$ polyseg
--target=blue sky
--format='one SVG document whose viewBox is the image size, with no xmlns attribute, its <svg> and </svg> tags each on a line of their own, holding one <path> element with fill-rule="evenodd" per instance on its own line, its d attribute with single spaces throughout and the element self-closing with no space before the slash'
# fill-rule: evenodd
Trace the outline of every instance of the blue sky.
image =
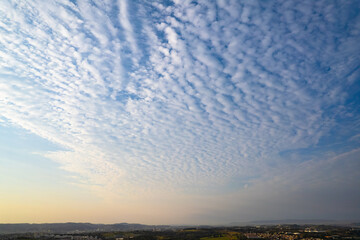
<svg viewBox="0 0 360 240">
<path fill-rule="evenodd" d="M 360 98 L 360 3 L 356 1 L 171 1 L 34 1 L 4 1 L 0 7 L 0 154 L 1 174 L 0 193 L 7 204 L 16 199 L 19 213 L 13 218 L 9 212 L 0 221 L 4 222 L 69 221 L 86 221 L 103 222 L 134 221 L 148 223 L 201 223 L 212 224 L 265 219 L 300 218 L 359 219 L 360 187 Z M 20 193 L 25 189 L 37 189 L 35 195 L 47 195 L 50 189 L 59 189 L 66 203 L 60 206 L 64 214 L 59 217 L 47 215 L 49 208 L 37 207 L 40 217 L 35 219 L 30 214 L 22 216 L 20 212 L 24 207 Z M 82 206 L 83 196 L 89 199 L 86 208 Z M 94 208 L 99 209 L 90 216 L 86 214 Z M 122 214 L 115 216 L 111 209 L 116 209 Z M 76 216 L 71 205 L 80 209 Z"/>
</svg>

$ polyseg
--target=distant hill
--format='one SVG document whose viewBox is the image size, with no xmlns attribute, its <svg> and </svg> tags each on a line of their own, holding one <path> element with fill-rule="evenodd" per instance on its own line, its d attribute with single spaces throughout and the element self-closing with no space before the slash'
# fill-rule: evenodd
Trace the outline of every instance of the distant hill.
<svg viewBox="0 0 360 240">
<path fill-rule="evenodd" d="M 146 230 L 150 230 L 155 228 L 159 229 L 163 229 L 170 228 L 169 226 L 162 226 L 135 224 L 124 223 L 112 224 L 102 224 L 80 223 L 74 223 L 70 222 L 68 223 L 55 223 L 33 224 L 0 224 L 0 234 L 21 233 L 43 232 L 56 233 L 66 233 L 83 232 L 106 231 L 123 231 Z"/>
<path fill-rule="evenodd" d="M 176 225 L 178 226 L 171 225 L 148 225 L 129 223 L 105 224 L 79 223 L 67 222 L 69 223 L 54 223 L 32 224 L 25 223 L 19 224 L 0 224 L 0 234 L 27 233 L 33 233 L 37 232 L 48 233 L 72 233 L 95 232 L 127 231 L 146 230 L 163 230 L 194 227 L 199 228 L 211 228 L 216 226 L 202 225 Z M 327 220 L 312 220 L 290 219 L 284 220 L 270 220 L 262 221 L 240 222 L 235 222 L 225 225 L 228 226 L 244 226 L 267 225 L 290 225 L 288 224 L 306 225 L 310 224 L 315 225 L 344 225 L 356 227 L 360 227 L 360 223 L 358 221 L 350 222 Z"/>
<path fill-rule="evenodd" d="M 279 225 L 293 224 L 304 225 L 308 224 L 315 225 L 322 225 L 320 224 L 329 225 L 354 225 L 354 223 L 349 221 L 330 220 L 322 219 L 285 219 L 281 220 L 264 220 L 245 222 L 234 222 L 227 225 L 236 226 L 244 226 L 249 225 L 247 226 L 262 225 Z"/>
</svg>

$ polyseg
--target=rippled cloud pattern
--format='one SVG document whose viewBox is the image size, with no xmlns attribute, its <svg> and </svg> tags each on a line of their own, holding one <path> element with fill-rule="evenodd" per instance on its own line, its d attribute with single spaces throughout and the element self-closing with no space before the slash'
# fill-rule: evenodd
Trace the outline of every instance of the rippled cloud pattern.
<svg viewBox="0 0 360 240">
<path fill-rule="evenodd" d="M 324 169 L 335 174 L 346 184 L 359 180 L 360 135 L 360 43 L 360 5 L 358 1 L 178 1 L 97 1 L 70 0 L 66 1 L 21 1 L 11 0 L 0 3 L 0 116 L 3 120 L 12 123 L 63 147 L 63 151 L 48 152 L 44 154 L 74 176 L 73 182 L 101 191 L 105 189 L 119 195 L 151 191 L 155 189 L 193 193 L 226 193 L 244 190 L 257 186 L 261 181 L 274 181 L 274 185 L 292 188 L 284 183 L 288 180 L 295 185 L 309 184 L 303 178 L 314 169 Z M 340 164 L 337 159 L 350 155 L 350 164 Z M 320 181 L 326 174 L 320 171 L 319 178 L 315 182 Z M 290 169 L 301 169 L 292 175 Z"/>
</svg>

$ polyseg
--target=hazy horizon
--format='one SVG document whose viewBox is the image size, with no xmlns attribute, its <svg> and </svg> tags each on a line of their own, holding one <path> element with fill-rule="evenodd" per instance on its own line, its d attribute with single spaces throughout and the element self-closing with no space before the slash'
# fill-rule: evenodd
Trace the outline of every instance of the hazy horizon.
<svg viewBox="0 0 360 240">
<path fill-rule="evenodd" d="M 207 226 L 232 226 L 261 225 L 292 224 L 296 224 L 300 225 L 305 224 L 305 225 L 310 224 L 310 225 L 323 224 L 327 225 L 336 224 L 360 224 L 360 219 L 353 219 L 351 220 L 347 219 L 343 220 L 323 219 L 265 219 L 261 220 L 257 220 L 253 220 L 224 223 L 212 224 L 190 224 L 186 223 L 170 224 L 165 223 L 149 224 L 138 222 L 106 222 L 108 223 L 100 222 L 70 222 L 72 221 L 66 222 L 22 222 L 10 223 L 0 222 L 0 225 L 15 225 L 28 224 L 32 225 L 51 224 L 81 224 L 104 225 L 128 224 L 130 225 L 135 224 L 151 226 L 153 225 L 158 226 L 202 226 L 200 225 Z"/>
<path fill-rule="evenodd" d="M 320 219 L 347 220 L 360 218 L 360 1 L 294 0 L 252 1 L 222 0 L 212 1 L 168 0 L 164 1 L 94 0 L 5 0 L 0 3 L 0 222 L 132 222 L 148 224 L 220 224 L 261 219 Z"/>
</svg>

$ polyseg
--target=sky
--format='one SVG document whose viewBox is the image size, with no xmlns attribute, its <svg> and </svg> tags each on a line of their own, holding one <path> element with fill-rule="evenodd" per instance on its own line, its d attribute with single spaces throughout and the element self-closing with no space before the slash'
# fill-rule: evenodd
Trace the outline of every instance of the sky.
<svg viewBox="0 0 360 240">
<path fill-rule="evenodd" d="M 0 223 L 31 222 L 85 222 L 102 223 L 133 222 L 149 224 L 222 224 L 260 220 L 283 219 L 327 219 L 351 221 L 360 219 L 360 0 L 299 0 L 289 1 L 281 0 L 155 1 L 125 0 L 5 0 L 0 3 Z"/>
</svg>

